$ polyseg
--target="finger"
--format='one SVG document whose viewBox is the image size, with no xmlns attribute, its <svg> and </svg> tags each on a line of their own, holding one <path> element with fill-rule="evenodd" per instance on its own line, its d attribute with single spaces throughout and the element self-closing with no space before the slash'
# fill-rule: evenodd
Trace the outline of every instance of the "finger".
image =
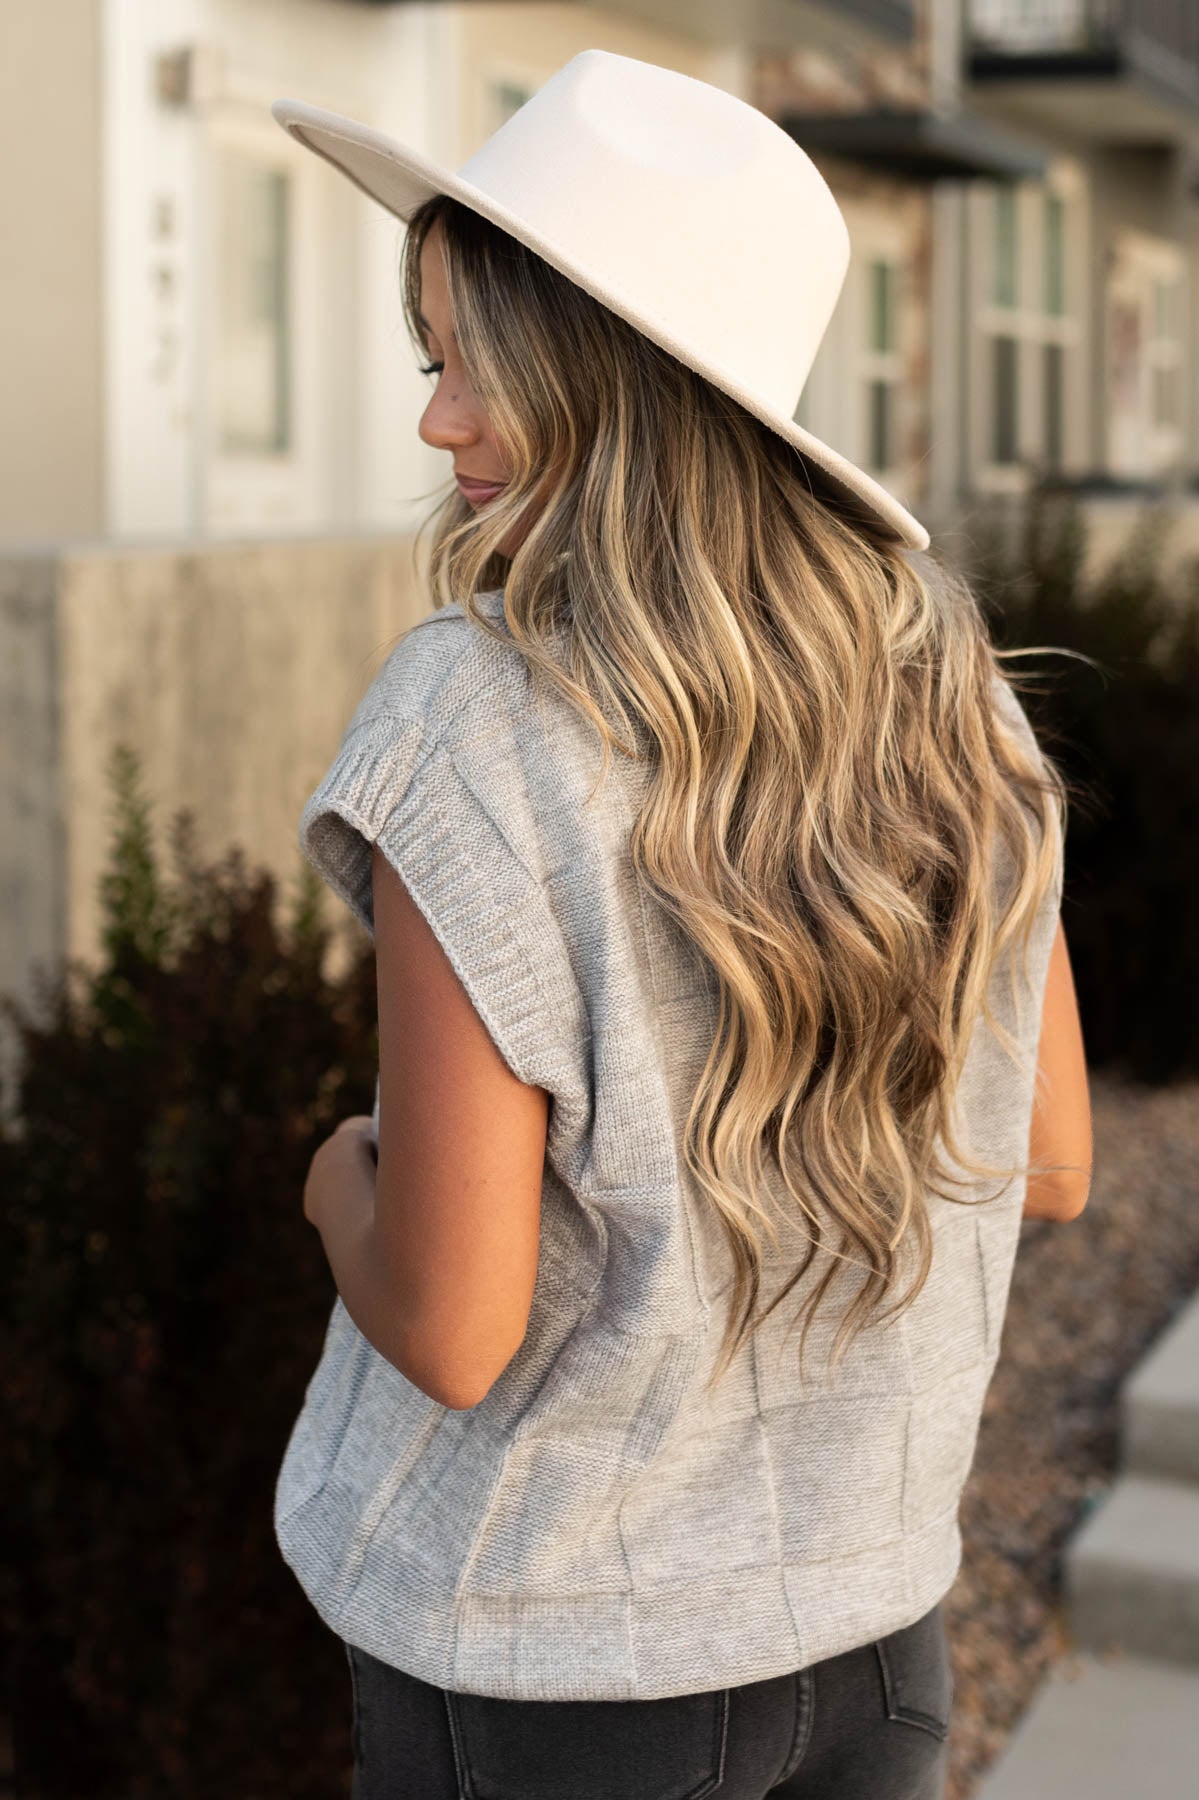
<svg viewBox="0 0 1199 1800">
<path fill-rule="evenodd" d="M 373 1115 L 352 1115 L 342 1120 L 336 1128 L 334 1133 L 349 1129 L 364 1130 L 373 1127 Z"/>
</svg>

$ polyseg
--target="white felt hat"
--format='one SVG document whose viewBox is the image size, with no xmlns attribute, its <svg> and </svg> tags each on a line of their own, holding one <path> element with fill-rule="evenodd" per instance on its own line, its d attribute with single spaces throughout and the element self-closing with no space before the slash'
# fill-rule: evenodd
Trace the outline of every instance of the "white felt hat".
<svg viewBox="0 0 1199 1800">
<path fill-rule="evenodd" d="M 804 150 L 766 114 L 718 87 L 657 64 L 587 48 L 558 69 L 455 173 L 365 124 L 292 98 L 277 99 L 270 108 L 275 121 L 403 221 L 431 195 L 447 194 L 493 222 L 768 425 L 881 519 L 902 544 L 925 550 L 930 534 L 881 484 L 794 421 L 793 414 L 841 290 L 851 253 L 847 225 L 827 184 Z"/>
</svg>

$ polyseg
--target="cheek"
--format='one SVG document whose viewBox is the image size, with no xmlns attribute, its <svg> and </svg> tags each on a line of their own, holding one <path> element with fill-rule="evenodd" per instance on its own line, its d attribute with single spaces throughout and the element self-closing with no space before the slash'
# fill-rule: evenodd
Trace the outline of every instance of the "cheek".
<svg viewBox="0 0 1199 1800">
<path fill-rule="evenodd" d="M 472 395 L 470 399 L 470 407 L 472 418 L 478 432 L 480 441 L 491 449 L 495 449 L 495 436 L 490 419 L 484 408 Z"/>
</svg>

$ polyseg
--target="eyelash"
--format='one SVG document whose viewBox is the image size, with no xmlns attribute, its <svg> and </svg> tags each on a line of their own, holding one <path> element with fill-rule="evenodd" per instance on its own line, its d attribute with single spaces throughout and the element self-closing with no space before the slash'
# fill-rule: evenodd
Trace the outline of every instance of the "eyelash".
<svg viewBox="0 0 1199 1800">
<path fill-rule="evenodd" d="M 431 362 L 430 364 L 421 366 L 419 372 L 423 374 L 428 374 L 439 373 L 444 369 L 444 364 L 440 362 Z"/>
</svg>

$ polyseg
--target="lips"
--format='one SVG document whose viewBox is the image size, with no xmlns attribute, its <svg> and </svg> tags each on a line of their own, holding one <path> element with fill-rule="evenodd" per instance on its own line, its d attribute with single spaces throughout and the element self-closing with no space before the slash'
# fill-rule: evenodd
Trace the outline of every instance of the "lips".
<svg viewBox="0 0 1199 1800">
<path fill-rule="evenodd" d="M 485 483 L 456 475 L 455 479 L 461 491 L 474 504 L 484 504 L 504 490 L 506 483 Z"/>
</svg>

